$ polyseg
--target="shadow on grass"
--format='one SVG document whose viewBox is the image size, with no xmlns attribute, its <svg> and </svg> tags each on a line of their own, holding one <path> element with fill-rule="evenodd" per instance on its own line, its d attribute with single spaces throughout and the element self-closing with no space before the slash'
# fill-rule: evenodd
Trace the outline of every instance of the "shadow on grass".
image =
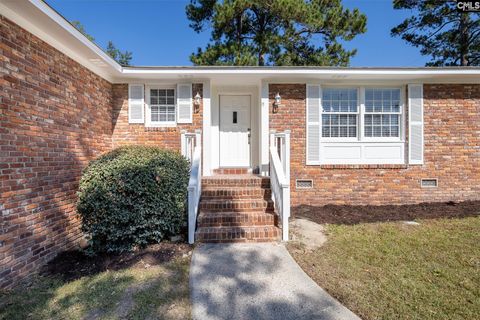
<svg viewBox="0 0 480 320">
<path fill-rule="evenodd" d="M 55 278 L 49 277 L 37 277 L 30 287 L 26 288 L 20 287 L 7 293 L 2 293 L 2 302 L 0 309 L 0 319 L 63 319 L 68 318 L 79 319 L 88 314 L 93 313 L 106 313 L 112 312 L 114 308 L 112 301 L 118 300 L 123 291 L 135 281 L 132 276 L 124 275 L 120 276 L 108 273 L 97 277 L 86 277 L 75 282 L 67 283 Z"/>
<path fill-rule="evenodd" d="M 292 207 L 292 212 L 295 217 L 300 218 L 305 218 L 320 224 L 345 224 L 350 225 L 362 223 L 382 222 L 391 221 L 400 221 L 420 219 L 451 218 L 459 218 L 476 216 L 480 215 L 480 201 L 467 201 L 463 202 L 424 203 L 407 205 L 392 205 L 374 206 L 368 205 L 364 206 L 338 205 L 315 206 L 303 205 Z"/>
<path fill-rule="evenodd" d="M 75 279 L 62 273 L 38 276 L 27 286 L 19 287 L 14 290 L 6 292 L 0 292 L 0 319 L 133 319 L 155 318 L 162 314 L 173 314 L 169 318 L 184 318 L 189 315 L 188 262 L 184 259 L 176 259 L 178 253 L 173 256 L 164 257 L 156 263 L 162 268 L 139 267 L 134 263 L 135 259 L 131 259 L 122 264 L 117 264 L 116 270 L 108 269 L 104 273 L 98 269 L 90 269 L 91 274 Z M 137 259 L 151 257 L 144 251 L 141 256 L 137 255 Z M 81 265 L 86 265 L 89 260 L 85 260 Z"/>
</svg>

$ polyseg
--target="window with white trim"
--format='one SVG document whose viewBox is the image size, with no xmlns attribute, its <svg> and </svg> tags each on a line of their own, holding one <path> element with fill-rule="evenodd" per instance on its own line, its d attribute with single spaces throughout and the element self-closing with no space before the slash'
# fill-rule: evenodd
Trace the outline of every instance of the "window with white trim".
<svg viewBox="0 0 480 320">
<path fill-rule="evenodd" d="M 322 92 L 321 140 L 326 141 L 370 141 L 401 140 L 402 124 L 402 113 L 401 88 L 366 88 L 362 87 L 358 88 L 347 88 L 323 87 Z"/>
<path fill-rule="evenodd" d="M 322 138 L 351 138 L 357 137 L 358 109 L 358 90 L 355 88 L 325 88 L 322 92 Z"/>
<path fill-rule="evenodd" d="M 149 95 L 150 124 L 175 124 L 176 120 L 176 111 L 175 94 L 175 90 L 171 88 L 150 88 Z"/>
<path fill-rule="evenodd" d="M 308 165 L 393 164 L 402 164 L 406 163 L 405 152 L 405 128 L 404 101 L 405 90 L 403 86 L 388 87 L 384 86 L 351 86 L 307 84 L 306 117 L 307 126 L 306 161 Z"/>
<path fill-rule="evenodd" d="M 364 126 L 364 137 L 400 137 L 401 108 L 400 103 L 400 89 L 370 88 L 365 88 L 365 103 Z"/>
</svg>

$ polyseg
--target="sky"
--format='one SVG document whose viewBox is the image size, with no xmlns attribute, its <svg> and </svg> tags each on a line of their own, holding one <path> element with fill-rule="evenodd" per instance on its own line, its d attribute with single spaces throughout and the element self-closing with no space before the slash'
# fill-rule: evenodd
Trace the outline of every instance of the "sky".
<svg viewBox="0 0 480 320">
<path fill-rule="evenodd" d="M 199 47 L 205 47 L 211 37 L 208 31 L 198 34 L 191 29 L 185 13 L 185 6 L 190 2 L 187 0 L 46 0 L 49 4 L 67 19 L 80 21 L 101 47 L 105 48 L 108 41 L 112 40 L 119 49 L 133 52 L 132 65 L 141 66 L 187 66 L 192 64 L 188 57 Z M 411 46 L 399 38 L 393 38 L 389 35 L 391 29 L 413 13 L 406 11 L 393 10 L 392 0 L 342 0 L 343 5 L 348 8 L 357 8 L 367 16 L 367 32 L 358 36 L 353 40 L 345 44 L 347 49 L 357 48 L 357 55 L 351 59 L 350 65 L 356 67 L 397 67 L 424 66 L 428 58 L 420 55 L 419 49 Z"/>
</svg>

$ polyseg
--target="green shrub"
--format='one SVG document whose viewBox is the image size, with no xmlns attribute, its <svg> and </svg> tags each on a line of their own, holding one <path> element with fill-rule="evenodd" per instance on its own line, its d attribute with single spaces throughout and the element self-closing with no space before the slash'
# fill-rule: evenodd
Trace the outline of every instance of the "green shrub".
<svg viewBox="0 0 480 320">
<path fill-rule="evenodd" d="M 178 153 L 154 147 L 134 146 L 117 148 L 91 162 L 84 171 L 79 185 L 77 209 L 82 218 L 82 229 L 89 237 L 89 253 L 107 252 L 118 253 L 131 250 L 136 246 L 142 247 L 150 243 L 158 242 L 172 235 L 178 234 L 187 221 L 186 204 L 189 169 L 188 161 Z"/>
</svg>

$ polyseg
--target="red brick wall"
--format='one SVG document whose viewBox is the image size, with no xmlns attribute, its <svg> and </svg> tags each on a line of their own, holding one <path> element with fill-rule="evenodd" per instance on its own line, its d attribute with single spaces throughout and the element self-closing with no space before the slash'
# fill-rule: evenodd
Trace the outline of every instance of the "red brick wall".
<svg viewBox="0 0 480 320">
<path fill-rule="evenodd" d="M 201 104 L 197 112 L 193 113 L 193 124 L 179 124 L 174 127 L 152 128 L 148 128 L 143 124 L 128 124 L 128 84 L 115 84 L 113 87 L 113 121 L 114 125 L 113 136 L 113 143 L 115 147 L 126 145 L 135 144 L 158 146 L 169 148 L 176 150 L 180 150 L 180 141 L 181 130 L 185 130 L 192 133 L 197 129 L 202 129 L 203 123 L 203 105 Z M 192 92 L 194 96 L 198 91 L 203 97 L 202 84 L 192 84 Z"/>
<path fill-rule="evenodd" d="M 81 171 L 88 161 L 111 148 L 112 123 L 111 119 L 112 85 L 0 15 L 0 70 L 2 74 L 0 84 L 0 287 L 10 287 L 13 281 L 29 274 L 60 251 L 76 246 L 82 236 L 79 228 L 80 222 L 75 212 L 76 190 Z"/>
<path fill-rule="evenodd" d="M 306 166 L 305 102 L 306 88 L 305 84 L 272 84 L 269 89 L 270 99 L 270 127 L 279 130 L 291 129 L 291 199 L 294 211 L 306 206 L 319 206 L 327 204 L 349 204 L 362 205 L 399 204 L 459 200 L 480 200 L 480 85 L 460 84 L 424 84 L 424 136 L 425 140 L 424 165 L 420 166 L 345 166 Z M 314 189 L 295 189 L 295 179 L 313 179 Z M 420 178 L 439 178 L 438 188 L 420 188 Z M 282 97 L 282 104 L 277 113 L 272 113 L 273 97 L 279 91 Z"/>
</svg>

